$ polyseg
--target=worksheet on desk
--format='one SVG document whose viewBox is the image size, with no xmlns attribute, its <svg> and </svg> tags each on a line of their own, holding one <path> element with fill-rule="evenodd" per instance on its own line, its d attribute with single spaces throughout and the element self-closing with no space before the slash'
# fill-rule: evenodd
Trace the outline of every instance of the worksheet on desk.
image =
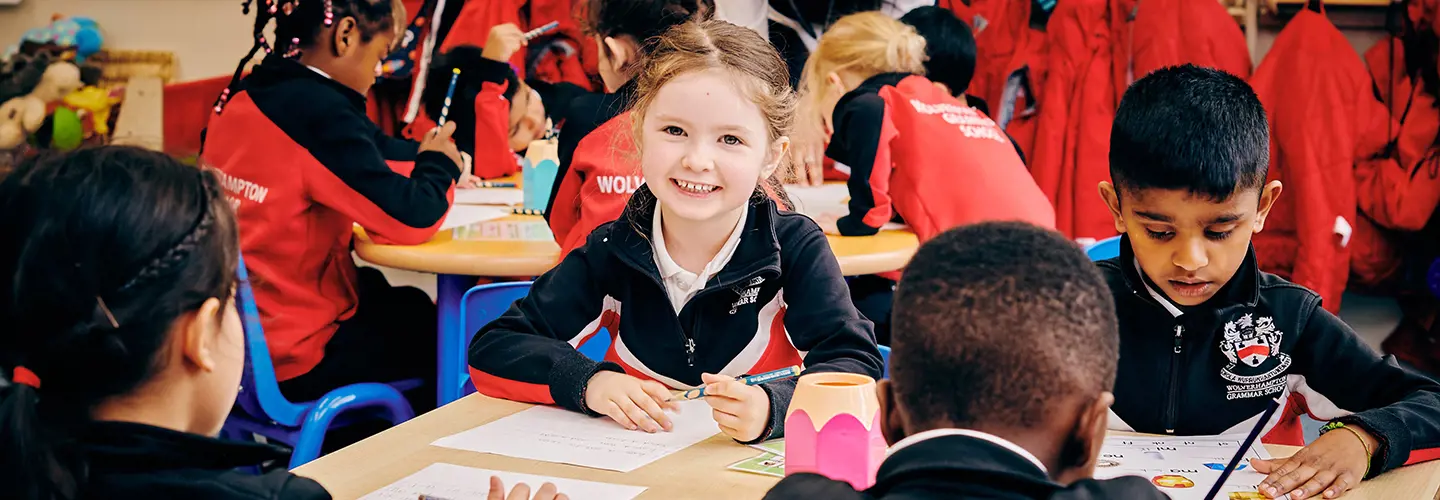
<svg viewBox="0 0 1440 500">
<path fill-rule="evenodd" d="M 789 184 L 784 187 L 787 195 L 795 205 L 795 212 L 803 214 L 813 219 L 820 220 L 824 218 L 839 218 L 849 214 L 848 202 L 850 198 L 848 187 L 844 184 L 828 183 L 820 186 L 806 186 Z M 897 230 L 908 229 L 908 225 L 892 222 L 888 222 L 880 229 L 885 230 Z"/>
<path fill-rule="evenodd" d="M 720 432 L 708 404 L 701 400 L 679 402 L 680 412 L 668 412 L 674 425 L 672 431 L 652 433 L 624 429 L 607 417 L 594 418 L 555 407 L 537 406 L 460 433 L 439 439 L 432 443 L 436 446 L 529 459 L 569 464 L 614 471 L 629 472 L 702 441 Z"/>
<path fill-rule="evenodd" d="M 364 496 L 360 500 L 415 500 L 423 495 L 443 500 L 484 500 L 488 498 L 489 477 L 494 476 L 499 477 L 507 491 L 520 483 L 527 484 L 533 493 L 547 482 L 555 485 L 558 491 L 573 500 L 631 500 L 644 491 L 644 487 L 611 484 L 474 468 L 442 463 L 436 463 L 398 481 Z"/>
<path fill-rule="evenodd" d="M 1243 435 L 1220 436 L 1160 437 L 1133 437 L 1111 436 L 1105 440 L 1095 472 L 1097 479 L 1106 479 L 1124 476 L 1139 476 L 1145 478 L 1174 500 L 1203 500 L 1247 437 Z M 1229 475 L 1216 500 L 1240 500 L 1263 499 L 1257 492 L 1257 486 L 1266 476 L 1252 470 L 1249 461 L 1256 458 L 1267 459 L 1271 457 L 1258 440 L 1246 452 L 1236 471 Z"/>
<path fill-rule="evenodd" d="M 465 205 L 496 205 L 507 206 L 520 205 L 524 203 L 524 192 L 518 188 L 464 188 L 454 190 L 454 203 Z"/>
</svg>

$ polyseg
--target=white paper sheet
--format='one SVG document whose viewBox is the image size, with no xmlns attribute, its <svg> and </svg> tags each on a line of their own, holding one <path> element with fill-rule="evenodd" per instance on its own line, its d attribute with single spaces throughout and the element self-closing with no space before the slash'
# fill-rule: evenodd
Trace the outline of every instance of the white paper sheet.
<svg viewBox="0 0 1440 500">
<path fill-rule="evenodd" d="M 679 402 L 682 411 L 670 414 L 674 426 L 672 431 L 652 433 L 624 429 L 608 418 L 594 418 L 555 407 L 534 407 L 469 430 L 437 440 L 431 444 L 436 446 L 529 459 L 569 464 L 614 471 L 629 472 L 708 438 L 720 432 L 708 404 L 701 400 Z"/>
<path fill-rule="evenodd" d="M 1202 500 L 1219 477 L 1245 439 L 1246 435 L 1223 435 L 1218 436 L 1166 437 L 1108 437 L 1103 445 L 1095 473 L 1097 478 L 1106 479 L 1123 476 L 1140 476 L 1150 481 L 1174 500 Z M 1253 458 L 1270 459 L 1268 452 L 1258 440 L 1245 454 L 1238 468 L 1228 477 L 1216 499 L 1223 500 L 1234 498 L 1243 499 L 1256 492 L 1256 487 L 1266 476 L 1250 469 L 1249 460 Z"/>
<path fill-rule="evenodd" d="M 452 206 L 441 225 L 441 230 L 447 230 L 490 220 L 502 218 L 512 213 L 511 209 L 498 207 L 470 205 L 457 205 Z"/>
<path fill-rule="evenodd" d="M 442 463 L 436 463 L 398 481 L 364 496 L 360 500 L 416 500 L 421 494 L 448 500 L 483 500 L 487 498 L 490 476 L 499 476 L 507 491 L 519 483 L 530 485 L 532 493 L 546 482 L 553 483 L 559 491 L 573 500 L 631 500 L 644 491 L 644 487 L 611 484 L 474 468 Z"/>
<path fill-rule="evenodd" d="M 796 212 L 806 215 L 817 220 L 827 217 L 839 219 L 849 213 L 848 203 L 850 196 L 847 186 L 843 184 L 824 184 L 819 187 L 795 185 L 786 185 L 785 189 L 790 198 L 796 205 Z M 908 225 L 891 222 L 882 226 L 881 230 L 895 230 L 908 229 Z"/>
<path fill-rule="evenodd" d="M 507 206 L 522 205 L 524 201 L 524 194 L 522 189 L 516 188 L 467 188 L 455 190 L 454 203 L 466 205 L 502 205 Z"/>
</svg>

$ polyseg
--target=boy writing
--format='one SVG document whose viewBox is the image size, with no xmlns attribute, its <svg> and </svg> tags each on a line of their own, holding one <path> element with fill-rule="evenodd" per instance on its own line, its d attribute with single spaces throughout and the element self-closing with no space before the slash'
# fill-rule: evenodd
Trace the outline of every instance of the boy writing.
<svg viewBox="0 0 1440 500">
<path fill-rule="evenodd" d="M 1127 477 L 1105 481 L 1091 480 L 1104 437 L 1119 344 L 1113 306 L 1103 280 L 1080 250 L 1058 233 L 1020 222 L 986 222 L 950 230 L 923 244 L 907 268 L 896 293 L 891 379 L 878 382 L 883 432 L 891 447 L 872 488 L 858 493 L 847 484 L 809 473 L 788 476 L 766 495 L 767 499 L 921 498 L 1066 499 L 1115 498 L 1138 500 L 1167 498 L 1141 477 Z"/>
<path fill-rule="evenodd" d="M 1120 327 L 1120 363 L 1110 428 L 1177 435 L 1241 434 L 1254 425 L 1272 397 L 1287 404 L 1265 428 L 1264 442 L 1303 445 L 1297 416 L 1302 412 L 1329 422 L 1322 436 L 1290 458 L 1255 462 L 1255 470 L 1268 475 L 1259 492 L 1273 498 L 1338 497 L 1362 480 L 1402 465 L 1440 457 L 1440 385 L 1400 368 L 1392 358 L 1377 355 L 1343 322 L 1321 308 L 1318 294 L 1258 269 L 1250 242 L 1283 189 L 1279 181 L 1266 182 L 1269 157 L 1268 123 L 1260 101 L 1245 82 L 1224 72 L 1187 65 L 1159 70 L 1134 83 L 1126 92 L 1118 108 L 1111 135 L 1110 172 L 1114 183 L 1100 182 L 1099 189 L 1123 238 L 1120 257 L 1099 263 L 1114 296 Z"/>
</svg>

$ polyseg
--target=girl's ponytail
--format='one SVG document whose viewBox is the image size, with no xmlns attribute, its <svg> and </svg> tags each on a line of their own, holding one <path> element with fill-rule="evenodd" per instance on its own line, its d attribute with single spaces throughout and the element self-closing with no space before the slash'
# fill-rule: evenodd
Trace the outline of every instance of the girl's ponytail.
<svg viewBox="0 0 1440 500">
<path fill-rule="evenodd" d="M 53 433 L 47 430 L 38 413 L 40 400 L 38 390 L 21 376 L 12 375 L 9 381 L 0 379 L 0 462 L 6 465 L 0 468 L 0 490 L 4 498 L 19 500 L 49 500 L 70 499 L 76 497 L 81 472 L 65 465 L 58 455 Z M 15 367 L 16 374 L 29 372 L 24 367 Z"/>
<path fill-rule="evenodd" d="M 911 27 L 904 25 L 908 29 L 900 30 L 895 36 L 888 39 L 888 45 L 886 49 L 886 66 L 893 68 L 904 69 L 911 73 L 924 74 L 924 63 L 927 58 L 925 53 L 926 47 L 926 41 Z"/>
</svg>

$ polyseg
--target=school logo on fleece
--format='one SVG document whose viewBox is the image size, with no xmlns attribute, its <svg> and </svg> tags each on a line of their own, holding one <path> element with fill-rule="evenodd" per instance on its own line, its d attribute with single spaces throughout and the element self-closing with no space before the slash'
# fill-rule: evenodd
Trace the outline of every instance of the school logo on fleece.
<svg viewBox="0 0 1440 500">
<path fill-rule="evenodd" d="M 1285 373 L 1292 363 L 1291 358 L 1280 350 L 1283 333 L 1275 327 L 1272 317 L 1266 316 L 1255 318 L 1253 314 L 1247 313 L 1225 324 L 1223 336 L 1219 347 L 1230 363 L 1221 370 L 1220 376 L 1233 384 L 1225 386 L 1227 400 L 1261 397 L 1282 392 L 1286 387 Z"/>
<path fill-rule="evenodd" d="M 733 315 L 737 313 L 740 306 L 757 302 L 760 289 L 759 285 L 764 282 L 764 277 L 754 277 L 746 286 L 743 290 L 737 287 L 735 290 L 739 297 L 732 305 L 729 314 Z"/>
<path fill-rule="evenodd" d="M 600 192 L 604 194 L 632 194 L 645 182 L 642 176 L 609 176 L 601 175 L 595 177 L 595 181 Z"/>
</svg>

